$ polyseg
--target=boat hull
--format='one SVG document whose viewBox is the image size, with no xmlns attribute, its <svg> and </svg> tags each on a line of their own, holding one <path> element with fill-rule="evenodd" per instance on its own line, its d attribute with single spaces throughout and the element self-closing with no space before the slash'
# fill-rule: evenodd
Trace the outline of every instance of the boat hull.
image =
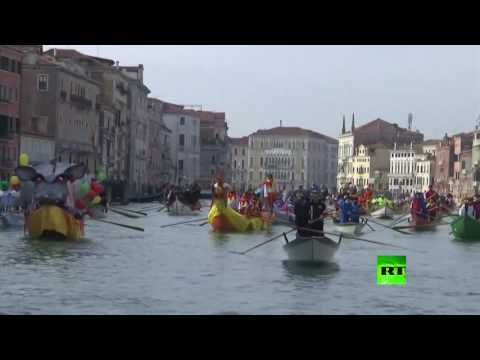
<svg viewBox="0 0 480 360">
<path fill-rule="evenodd" d="M 77 219 L 72 215 L 66 211 L 56 206 L 42 206 L 26 218 L 26 226 L 31 237 L 38 238 L 48 234 L 56 234 L 65 238 L 77 240 L 84 237 L 84 225 L 83 221 Z"/>
<path fill-rule="evenodd" d="M 430 218 L 426 215 L 426 216 L 419 215 L 415 213 L 412 210 L 410 219 L 411 227 L 414 231 L 430 231 L 435 230 L 438 223 L 438 221 L 434 220 L 429 221 Z"/>
<path fill-rule="evenodd" d="M 18 214 L 8 213 L 1 216 L 0 217 L 0 224 L 7 228 L 23 228 L 25 224 L 25 220 L 23 214 Z"/>
<path fill-rule="evenodd" d="M 385 208 L 382 208 L 372 212 L 371 215 L 373 218 L 380 219 L 393 219 L 394 213 L 394 212 L 391 208 L 387 207 L 383 207 Z"/>
<path fill-rule="evenodd" d="M 241 214 L 229 207 L 224 206 L 223 204 L 218 202 L 213 204 L 208 216 L 208 221 L 212 227 L 213 230 L 217 232 L 238 232 L 257 231 L 264 230 L 270 227 L 272 223 L 275 219 L 274 215 L 267 212 L 262 212 L 260 217 L 248 217 Z"/>
<path fill-rule="evenodd" d="M 194 206 L 186 205 L 179 201 L 175 201 L 170 207 L 168 213 L 172 215 L 194 215 L 198 214 L 201 208 L 200 203 L 198 203 Z"/>
<path fill-rule="evenodd" d="M 283 246 L 284 249 L 290 261 L 315 262 L 330 262 L 338 249 L 340 242 L 336 242 L 326 237 L 302 237 L 297 235 L 296 239 Z"/>
<path fill-rule="evenodd" d="M 461 216 L 454 220 L 451 224 L 452 233 L 454 238 L 464 240 L 480 240 L 480 222 L 468 216 Z"/>
<path fill-rule="evenodd" d="M 354 235 L 360 235 L 365 225 L 366 224 L 360 223 L 350 223 L 342 224 L 338 223 L 336 224 L 335 225 L 335 230 L 343 234 Z"/>
</svg>

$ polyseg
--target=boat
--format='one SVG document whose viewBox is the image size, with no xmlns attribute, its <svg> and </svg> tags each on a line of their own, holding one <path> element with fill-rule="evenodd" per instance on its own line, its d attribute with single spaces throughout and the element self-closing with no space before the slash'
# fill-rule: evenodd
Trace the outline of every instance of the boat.
<svg viewBox="0 0 480 360">
<path fill-rule="evenodd" d="M 332 260 L 342 241 L 342 236 L 340 235 L 338 243 L 327 237 L 317 236 L 307 237 L 301 236 L 297 233 L 295 240 L 289 242 L 286 235 L 284 234 L 286 243 L 283 247 L 290 261 L 320 262 L 328 262 Z"/>
<path fill-rule="evenodd" d="M 274 215 L 268 212 L 261 212 L 260 216 L 249 217 L 241 214 L 229 207 L 222 201 L 215 201 L 210 210 L 208 217 L 208 221 L 214 231 L 223 233 L 230 232 L 237 232 L 258 231 L 268 229 L 275 219 Z"/>
<path fill-rule="evenodd" d="M 411 228 L 416 231 L 425 231 L 434 230 L 439 223 L 440 221 L 436 219 L 432 219 L 429 215 L 426 215 L 415 213 L 412 209 L 410 219 L 409 218 L 410 223 L 410 228 Z"/>
<path fill-rule="evenodd" d="M 84 237 L 84 221 L 77 219 L 71 214 L 65 210 L 55 205 L 44 205 L 39 208 L 26 217 L 26 227 L 29 233 L 32 238 L 38 238 L 45 236 L 58 235 L 62 237 L 77 240 Z"/>
<path fill-rule="evenodd" d="M 385 207 L 379 209 L 372 212 L 371 213 L 370 215 L 375 218 L 378 219 L 393 219 L 394 213 L 393 209 L 392 209 L 389 207 L 385 206 Z"/>
<path fill-rule="evenodd" d="M 9 228 L 23 228 L 25 224 L 25 222 L 23 214 L 19 213 L 13 213 L 9 212 L 11 213 L 5 213 L 1 215 L 0 216 L 0 222 L 4 227 Z"/>
<path fill-rule="evenodd" d="M 460 216 L 451 223 L 451 227 L 454 238 L 464 240 L 480 240 L 480 222 L 477 220 L 469 216 Z"/>
<path fill-rule="evenodd" d="M 201 206 L 199 202 L 197 204 L 193 205 L 189 205 L 185 204 L 178 200 L 176 200 L 169 208 L 168 213 L 171 215 L 194 215 L 198 214 L 201 208 Z"/>
<path fill-rule="evenodd" d="M 352 235 L 357 235 L 361 234 L 363 229 L 366 224 L 364 223 L 355 223 L 349 222 L 351 223 L 334 223 L 335 230 L 343 234 Z"/>
<path fill-rule="evenodd" d="M 273 212 L 275 216 L 275 218 L 281 222 L 295 224 L 295 214 L 292 208 L 281 206 L 276 203 L 274 203 L 273 208 Z"/>
</svg>

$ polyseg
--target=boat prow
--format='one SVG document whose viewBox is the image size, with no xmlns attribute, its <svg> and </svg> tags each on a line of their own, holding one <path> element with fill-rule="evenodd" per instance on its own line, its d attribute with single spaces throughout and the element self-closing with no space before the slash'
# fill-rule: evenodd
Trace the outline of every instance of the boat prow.
<svg viewBox="0 0 480 360">
<path fill-rule="evenodd" d="M 285 234 L 285 238 L 287 242 L 283 247 L 287 254 L 289 261 L 310 262 L 330 262 L 333 258 L 340 245 L 342 237 L 340 236 L 338 243 L 330 239 L 331 238 L 316 236 L 308 237 L 304 237 L 297 234 L 295 240 L 289 242 Z"/>
<path fill-rule="evenodd" d="M 350 235 L 360 235 L 365 225 L 365 223 L 335 223 L 335 229 L 340 233 Z"/>
<path fill-rule="evenodd" d="M 372 212 L 371 215 L 373 218 L 380 219 L 393 219 L 394 215 L 394 210 L 388 207 L 384 207 L 382 208 Z"/>
<path fill-rule="evenodd" d="M 455 239 L 466 240 L 480 240 L 480 222 L 474 219 L 469 216 L 460 216 L 451 223 L 452 233 Z"/>
<path fill-rule="evenodd" d="M 61 208 L 53 205 L 49 205 L 47 206 L 43 206 L 36 210 L 26 218 L 26 226 L 31 237 L 36 238 L 56 234 L 65 238 L 77 240 L 84 237 L 84 225 L 83 221 L 77 219 L 68 212 Z"/>
</svg>

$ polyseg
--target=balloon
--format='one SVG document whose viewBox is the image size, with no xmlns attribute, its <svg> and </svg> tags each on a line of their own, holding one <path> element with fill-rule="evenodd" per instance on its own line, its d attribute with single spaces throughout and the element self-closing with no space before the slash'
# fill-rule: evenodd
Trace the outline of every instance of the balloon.
<svg viewBox="0 0 480 360">
<path fill-rule="evenodd" d="M 16 185 L 12 185 L 12 189 L 16 191 L 19 191 L 21 187 L 20 184 L 14 184 Z"/>
<path fill-rule="evenodd" d="M 80 197 L 84 197 L 85 196 L 89 193 L 90 189 L 90 187 L 88 183 L 87 182 L 83 182 L 80 184 L 79 193 Z"/>
<path fill-rule="evenodd" d="M 104 187 L 99 183 L 92 183 L 92 190 L 96 192 L 96 194 L 100 194 L 104 191 Z"/>
<path fill-rule="evenodd" d="M 16 177 L 15 175 L 10 178 L 10 185 L 15 186 L 13 185 L 18 185 L 20 184 L 20 180 L 17 175 Z"/>
<path fill-rule="evenodd" d="M 96 192 L 92 190 L 90 191 L 86 194 L 86 198 L 89 200 L 93 201 L 93 199 L 98 195 L 95 193 Z"/>
<path fill-rule="evenodd" d="M 19 161 L 20 166 L 28 166 L 29 164 L 29 157 L 26 153 L 22 153 L 20 156 Z"/>
<path fill-rule="evenodd" d="M 85 209 L 86 205 L 84 200 L 82 199 L 78 199 L 75 203 L 75 207 L 78 209 Z"/>
<path fill-rule="evenodd" d="M 105 173 L 106 172 L 100 171 L 97 174 L 97 178 L 99 182 L 103 182 L 107 180 L 107 177 Z"/>
<path fill-rule="evenodd" d="M 93 198 L 92 204 L 95 205 L 99 204 L 101 201 L 101 197 L 97 195 L 94 199 Z"/>
<path fill-rule="evenodd" d="M 4 180 L 2 181 L 0 181 L 0 189 L 4 191 L 7 191 L 9 186 L 8 181 Z"/>
</svg>

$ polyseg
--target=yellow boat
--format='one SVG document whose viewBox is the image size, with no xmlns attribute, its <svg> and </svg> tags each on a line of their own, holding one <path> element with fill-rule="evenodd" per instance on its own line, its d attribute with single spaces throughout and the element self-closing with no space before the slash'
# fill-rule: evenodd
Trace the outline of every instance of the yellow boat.
<svg viewBox="0 0 480 360">
<path fill-rule="evenodd" d="M 273 215 L 263 212 L 261 217 L 248 217 L 241 214 L 229 207 L 225 205 L 224 201 L 215 200 L 208 216 L 208 221 L 214 230 L 218 232 L 244 232 L 254 230 L 256 231 L 268 229 L 273 221 Z"/>
<path fill-rule="evenodd" d="M 28 216 L 26 220 L 26 226 L 31 237 L 38 238 L 47 234 L 56 234 L 68 238 L 76 240 L 84 237 L 84 225 L 83 221 L 77 219 L 72 215 L 59 207 L 51 205 L 47 205 L 41 207 Z"/>
</svg>

